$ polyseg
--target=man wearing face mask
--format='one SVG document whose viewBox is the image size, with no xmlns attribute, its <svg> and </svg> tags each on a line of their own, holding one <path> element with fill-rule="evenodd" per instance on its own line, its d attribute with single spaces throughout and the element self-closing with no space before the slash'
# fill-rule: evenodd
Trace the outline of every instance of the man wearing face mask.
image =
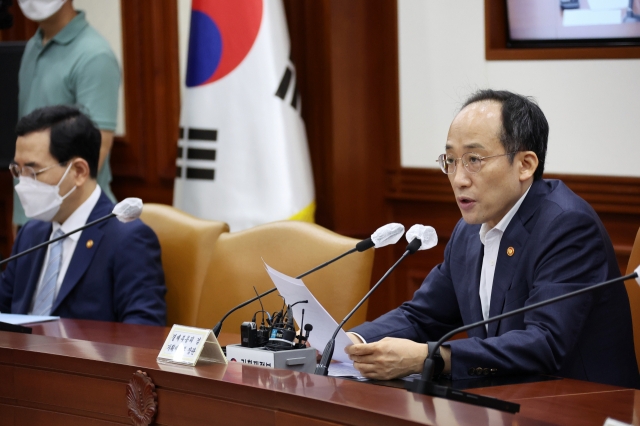
<svg viewBox="0 0 640 426">
<path fill-rule="evenodd" d="M 114 202 L 115 198 L 110 188 L 111 174 L 109 163 L 109 155 L 116 126 L 118 91 L 120 83 L 120 71 L 117 61 L 106 40 L 88 24 L 83 11 L 75 11 L 71 0 L 18 0 L 18 4 L 26 17 L 39 24 L 39 29 L 29 41 L 24 52 L 19 73 L 19 118 L 41 107 L 61 104 L 82 106 L 91 120 L 99 127 L 101 135 L 101 144 L 97 180 L 104 193 Z M 21 206 L 20 199 L 14 196 L 13 224 L 23 225 L 27 219 Z"/>
<path fill-rule="evenodd" d="M 0 311 L 22 314 L 45 315 L 165 326 L 166 308 L 164 297 L 166 290 L 158 240 L 153 231 L 138 219 L 128 224 L 109 219 L 8 263 L 0 284 Z M 24 117 L 17 124 L 16 154 L 9 170 L 19 182 L 15 189 L 30 220 L 19 232 L 13 248 L 14 255 L 41 243 L 67 233 L 112 212 L 114 205 L 97 185 L 96 178 L 100 144 L 100 133 L 87 117 L 74 107 L 60 105 L 38 109 Z"/>
</svg>

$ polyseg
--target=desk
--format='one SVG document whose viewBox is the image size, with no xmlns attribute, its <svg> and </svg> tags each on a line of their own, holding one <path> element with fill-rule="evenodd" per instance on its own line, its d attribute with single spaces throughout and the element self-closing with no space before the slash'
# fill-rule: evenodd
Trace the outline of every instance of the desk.
<svg viewBox="0 0 640 426">
<path fill-rule="evenodd" d="M 325 426 L 341 424 L 378 425 L 454 424 L 459 425 L 518 425 L 557 424 L 602 425 L 607 416 L 640 425 L 635 408 L 640 409 L 640 393 L 635 390 L 565 379 L 534 383 L 477 389 L 472 392 L 521 403 L 521 413 L 514 415 L 410 393 L 404 390 L 281 370 L 273 370 L 233 363 L 227 366 L 211 364 L 193 368 L 159 365 L 155 359 L 169 328 L 74 320 L 61 320 L 33 326 L 33 335 L 0 332 L 0 425 L 102 425 L 129 424 L 125 395 L 126 386 L 135 371 L 144 370 L 156 385 L 158 408 L 156 425 L 202 425 L 221 424 L 232 425 Z M 222 333 L 220 342 L 232 343 L 234 336 Z"/>
</svg>

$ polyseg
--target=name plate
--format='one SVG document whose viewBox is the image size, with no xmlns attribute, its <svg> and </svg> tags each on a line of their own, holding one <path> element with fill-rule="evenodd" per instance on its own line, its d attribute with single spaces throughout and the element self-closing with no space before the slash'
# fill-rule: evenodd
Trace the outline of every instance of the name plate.
<svg viewBox="0 0 640 426">
<path fill-rule="evenodd" d="M 167 364 L 177 364 L 181 365 L 194 366 L 200 361 L 227 364 L 227 360 L 223 352 L 221 347 L 211 329 L 204 329 L 179 325 L 175 324 L 171 329 L 157 358 L 157 362 Z"/>
</svg>

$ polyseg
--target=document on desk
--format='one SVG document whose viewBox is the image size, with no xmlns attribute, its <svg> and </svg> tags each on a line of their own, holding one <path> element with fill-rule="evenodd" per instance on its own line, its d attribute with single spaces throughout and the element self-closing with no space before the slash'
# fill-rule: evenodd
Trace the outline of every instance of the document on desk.
<svg viewBox="0 0 640 426">
<path fill-rule="evenodd" d="M 313 329 L 310 333 L 309 340 L 309 344 L 313 347 L 322 352 L 327 343 L 330 339 L 338 324 L 312 294 L 302 280 L 290 277 L 277 271 L 269 266 L 265 262 L 265 266 L 269 275 L 280 293 L 284 298 L 286 304 L 291 305 L 302 300 L 309 300 L 305 304 L 299 303 L 292 308 L 295 321 L 300 327 L 302 319 L 302 310 L 305 309 L 304 319 L 304 323 L 313 325 Z M 342 329 L 336 337 L 336 342 L 333 357 L 334 360 L 352 364 L 343 349 L 353 343 Z"/>
<path fill-rule="evenodd" d="M 20 325 L 58 320 L 61 317 L 57 316 L 44 316 L 30 315 L 10 314 L 6 314 L 0 313 L 0 322 L 3 322 L 15 325 Z"/>
</svg>

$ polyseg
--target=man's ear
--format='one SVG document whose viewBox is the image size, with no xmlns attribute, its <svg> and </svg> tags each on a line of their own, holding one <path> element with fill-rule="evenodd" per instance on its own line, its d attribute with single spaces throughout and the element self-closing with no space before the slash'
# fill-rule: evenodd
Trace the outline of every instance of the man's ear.
<svg viewBox="0 0 640 426">
<path fill-rule="evenodd" d="M 73 173 L 74 178 L 74 182 L 76 186 L 82 186 L 86 181 L 90 179 L 90 169 L 87 161 L 81 158 L 76 158 L 72 160 L 73 162 L 71 170 Z"/>
<path fill-rule="evenodd" d="M 519 172 L 519 178 L 521 182 L 523 182 L 533 177 L 539 163 L 538 158 L 535 152 L 531 151 L 522 151 L 517 154 L 519 159 L 518 163 L 520 167 Z"/>
</svg>

